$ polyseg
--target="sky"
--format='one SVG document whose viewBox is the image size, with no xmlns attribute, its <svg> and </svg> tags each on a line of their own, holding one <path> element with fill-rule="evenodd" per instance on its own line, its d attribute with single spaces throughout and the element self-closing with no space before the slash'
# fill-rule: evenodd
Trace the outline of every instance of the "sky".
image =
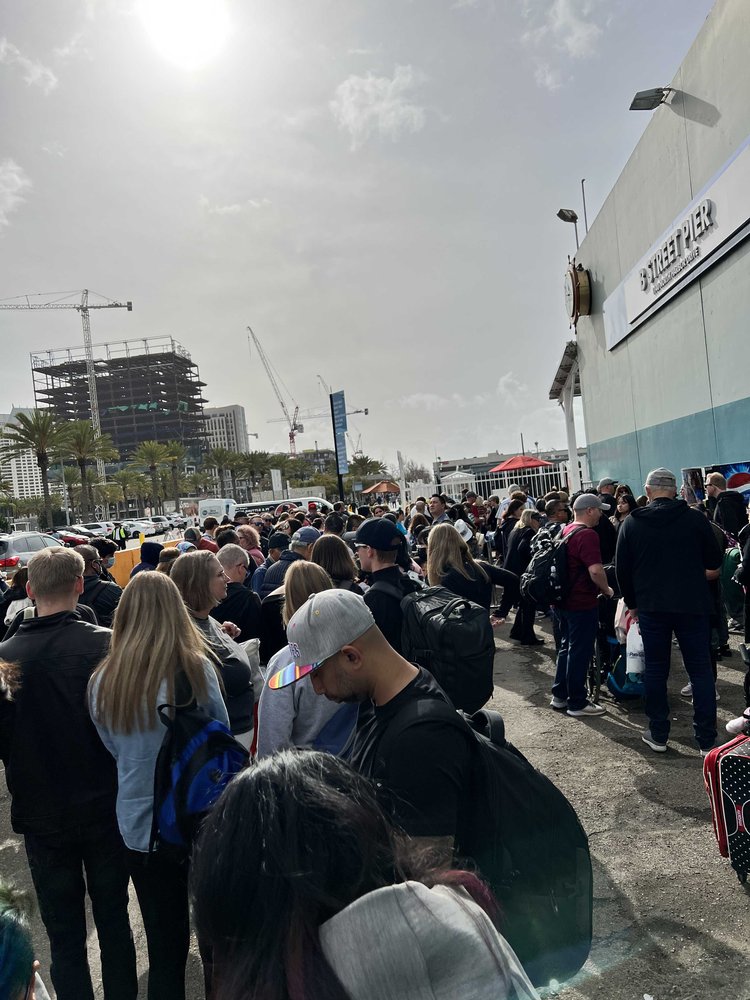
<svg viewBox="0 0 750 1000">
<path fill-rule="evenodd" d="M 668 84 L 713 6 L 705 0 L 399 0 L 4 0 L 0 38 L 0 298 L 87 288 L 113 299 L 132 300 L 134 309 L 91 312 L 94 343 L 170 335 L 188 350 L 200 369 L 209 405 L 243 404 L 254 449 L 284 450 L 287 436 L 280 407 L 246 332 L 250 324 L 283 381 L 290 407 L 325 411 L 329 402 L 320 381 L 346 392 L 348 408 L 370 411 L 350 418 L 351 441 L 371 456 L 393 465 L 397 450 L 418 463 L 520 449 L 565 447 L 564 415 L 547 395 L 570 332 L 562 302 L 566 258 L 575 252 L 573 227 L 555 218 L 559 207 L 580 208 L 583 177 L 590 224 L 648 123 L 649 115 L 627 111 L 634 91 Z M 33 404 L 29 352 L 81 344 L 82 332 L 77 312 L 1 312 L 0 411 Z M 331 445 L 330 421 L 307 419 L 297 449 Z"/>
</svg>

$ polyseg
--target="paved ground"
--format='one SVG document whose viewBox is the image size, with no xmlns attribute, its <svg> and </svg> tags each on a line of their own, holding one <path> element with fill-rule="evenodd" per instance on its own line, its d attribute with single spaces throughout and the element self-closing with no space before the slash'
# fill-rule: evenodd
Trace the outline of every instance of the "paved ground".
<svg viewBox="0 0 750 1000">
<path fill-rule="evenodd" d="M 701 760 L 692 738 L 691 705 L 677 693 L 686 680 L 682 668 L 675 668 L 671 684 L 674 723 L 670 751 L 656 756 L 639 739 L 645 720 L 638 706 L 617 707 L 603 697 L 610 711 L 600 719 L 582 721 L 553 713 L 548 707 L 553 661 L 549 646 L 521 649 L 505 639 L 509 626 L 497 628 L 496 689 L 494 704 L 505 716 L 510 738 L 569 796 L 590 836 L 595 869 L 595 940 L 591 958 L 577 980 L 555 994 L 565 1000 L 750 1000 L 750 975 L 748 971 L 748 933 L 750 898 L 716 849 L 702 777 Z M 9 806 L 4 781 L 0 781 L 0 873 L 26 886 L 30 882 L 22 845 L 9 829 Z M 742 708 L 742 670 L 738 653 L 720 665 L 720 726 Z M 136 906 L 131 909 L 139 954 L 141 997 L 145 997 L 145 944 Z M 190 958 L 188 1000 L 202 998 L 199 961 L 194 953 Z M 43 928 L 37 920 L 34 928 L 40 961 L 49 965 Z M 96 937 L 90 936 L 91 965 L 96 966 Z"/>
</svg>

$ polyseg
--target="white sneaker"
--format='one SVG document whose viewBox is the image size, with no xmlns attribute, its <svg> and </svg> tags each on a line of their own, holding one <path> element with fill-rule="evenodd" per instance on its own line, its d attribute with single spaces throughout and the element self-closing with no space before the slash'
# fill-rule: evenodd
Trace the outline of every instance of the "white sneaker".
<svg viewBox="0 0 750 1000">
<path fill-rule="evenodd" d="M 567 715 L 574 717 L 590 717 L 602 715 L 606 713 L 606 709 L 598 704 L 587 702 L 583 708 L 579 709 L 567 709 Z"/>
<path fill-rule="evenodd" d="M 727 732 L 734 736 L 741 735 L 745 733 L 750 733 L 750 707 L 741 716 L 728 722 L 725 727 Z"/>
<path fill-rule="evenodd" d="M 642 732 L 641 737 L 642 741 L 654 751 L 659 753 L 666 752 L 667 748 L 667 742 L 662 743 L 655 741 L 651 735 L 650 729 Z"/>
<path fill-rule="evenodd" d="M 560 711 L 567 710 L 568 707 L 568 703 L 567 699 L 561 699 L 553 696 L 550 703 L 550 707 L 555 710 Z"/>
<path fill-rule="evenodd" d="M 689 681 L 680 691 L 680 695 L 684 697 L 692 697 L 692 686 Z M 716 688 L 715 697 L 716 702 L 720 702 L 720 692 Z"/>
</svg>

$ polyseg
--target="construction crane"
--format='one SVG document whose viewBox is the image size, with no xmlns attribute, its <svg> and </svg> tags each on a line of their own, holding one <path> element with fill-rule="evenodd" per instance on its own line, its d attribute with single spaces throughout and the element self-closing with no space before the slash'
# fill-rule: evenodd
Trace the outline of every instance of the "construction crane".
<svg viewBox="0 0 750 1000">
<path fill-rule="evenodd" d="M 295 404 L 294 415 L 290 416 L 289 411 L 279 387 L 271 365 L 257 337 L 250 326 L 248 326 L 248 347 L 251 351 L 250 338 L 254 344 L 265 369 L 272 387 L 283 412 L 284 416 L 278 420 L 269 422 L 284 422 L 288 424 L 289 452 L 290 456 L 296 457 L 297 453 L 296 446 L 296 434 L 304 432 L 304 426 L 298 421 L 299 413 L 299 406 Z"/>
<path fill-rule="evenodd" d="M 7 300 L 0 303 L 0 309 L 11 310 L 47 310 L 74 309 L 80 312 L 82 323 L 92 426 L 96 437 L 101 436 L 101 426 L 98 402 L 89 311 L 93 309 L 126 308 L 128 312 L 132 311 L 132 301 L 123 302 L 107 299 L 101 303 L 89 303 L 89 290 L 85 289 L 81 293 L 81 302 L 69 302 L 58 300 L 47 302 L 30 302 L 31 298 L 57 293 L 40 293 L 15 297 L 24 301 Z M 102 460 L 97 460 L 97 469 L 100 479 L 104 480 L 104 464 Z M 66 299 L 78 292 L 63 294 Z"/>
</svg>

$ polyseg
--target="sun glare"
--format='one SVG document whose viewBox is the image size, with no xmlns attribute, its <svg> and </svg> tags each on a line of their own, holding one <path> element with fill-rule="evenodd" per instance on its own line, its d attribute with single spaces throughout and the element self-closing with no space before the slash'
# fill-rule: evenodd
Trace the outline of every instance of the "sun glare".
<svg viewBox="0 0 750 1000">
<path fill-rule="evenodd" d="M 138 0 L 137 12 L 152 43 L 162 57 L 184 70 L 196 70 L 208 63 L 219 53 L 229 34 L 230 26 L 225 0 Z"/>
</svg>

